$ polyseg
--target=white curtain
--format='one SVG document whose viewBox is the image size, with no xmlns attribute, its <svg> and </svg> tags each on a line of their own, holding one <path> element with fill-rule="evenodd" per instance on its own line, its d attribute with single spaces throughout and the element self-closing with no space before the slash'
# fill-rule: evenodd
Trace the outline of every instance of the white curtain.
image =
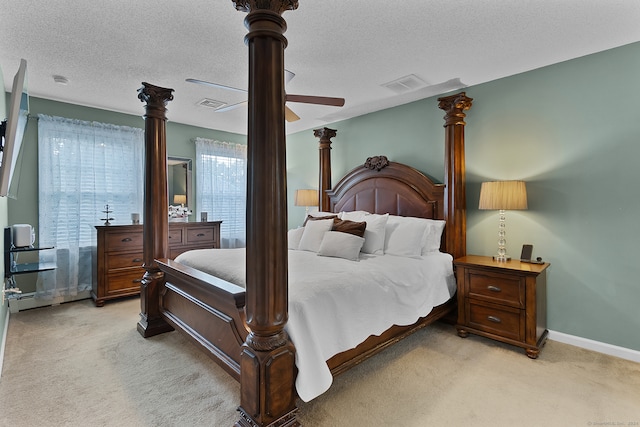
<svg viewBox="0 0 640 427">
<path fill-rule="evenodd" d="M 95 225 L 102 225 L 109 216 L 112 224 L 129 224 L 131 213 L 143 213 L 144 133 L 142 129 L 42 115 L 38 115 L 39 210 L 39 246 L 55 246 L 55 253 L 57 266 L 56 270 L 39 273 L 36 287 L 36 297 L 43 298 L 76 295 L 79 291 L 90 290 L 92 286 L 96 239 Z M 107 217 L 106 205 L 111 212 Z"/>
<path fill-rule="evenodd" d="M 246 247 L 246 169 L 247 149 L 246 145 L 217 141 L 201 138 L 196 138 L 196 160 L 197 216 L 206 211 L 209 219 L 222 220 L 221 229 L 221 246 L 227 248 Z"/>
</svg>

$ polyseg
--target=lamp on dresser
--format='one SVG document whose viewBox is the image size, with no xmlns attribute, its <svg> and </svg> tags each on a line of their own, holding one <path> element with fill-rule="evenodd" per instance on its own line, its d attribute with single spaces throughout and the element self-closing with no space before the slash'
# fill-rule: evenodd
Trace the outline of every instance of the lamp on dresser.
<svg viewBox="0 0 640 427">
<path fill-rule="evenodd" d="M 481 187 L 479 205 L 479 210 L 499 210 L 498 253 L 493 257 L 497 261 L 507 261 L 511 258 L 506 254 L 506 225 L 505 210 L 527 210 L 527 199 L 526 186 L 524 181 L 493 181 L 482 183 Z"/>
<path fill-rule="evenodd" d="M 295 191 L 294 204 L 296 206 L 303 206 L 306 208 L 305 215 L 307 215 L 309 211 L 309 207 L 314 206 L 318 206 L 319 200 L 318 191 L 314 189 L 299 189 Z"/>
<path fill-rule="evenodd" d="M 176 205 L 184 206 L 187 202 L 187 196 L 184 194 L 175 194 L 173 198 L 173 204 Z"/>
</svg>

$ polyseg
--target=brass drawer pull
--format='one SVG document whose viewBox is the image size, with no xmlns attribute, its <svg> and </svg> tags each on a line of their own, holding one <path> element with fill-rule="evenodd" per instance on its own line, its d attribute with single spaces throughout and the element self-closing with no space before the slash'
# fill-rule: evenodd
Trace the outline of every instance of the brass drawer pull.
<svg viewBox="0 0 640 427">
<path fill-rule="evenodd" d="M 493 316 L 487 316 L 487 319 L 492 322 L 497 323 L 501 323 L 501 319 L 497 317 Z"/>
<path fill-rule="evenodd" d="M 199 233 L 198 235 L 197 233 L 197 237 L 203 237 L 207 234 L 203 233 Z"/>
<path fill-rule="evenodd" d="M 140 258 L 135 258 L 131 261 L 134 262 L 140 262 L 143 260 Z"/>
<path fill-rule="evenodd" d="M 493 292 L 501 292 L 501 288 L 497 286 L 491 285 L 490 285 L 486 288 L 489 290 Z"/>
<path fill-rule="evenodd" d="M 120 241 L 125 242 L 129 242 L 133 240 L 130 238 L 125 238 Z"/>
</svg>

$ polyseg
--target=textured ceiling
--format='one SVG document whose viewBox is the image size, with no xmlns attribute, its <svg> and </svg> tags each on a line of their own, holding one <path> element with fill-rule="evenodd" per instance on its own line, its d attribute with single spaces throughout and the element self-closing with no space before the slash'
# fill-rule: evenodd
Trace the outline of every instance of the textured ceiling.
<svg viewBox="0 0 640 427">
<path fill-rule="evenodd" d="M 298 104 L 288 104 L 303 120 L 287 124 L 287 133 L 318 127 L 336 121 L 534 69 L 640 40 L 640 0 L 299 0 L 299 9 L 283 13 L 288 25 L 285 67 L 297 75 L 287 86 L 287 93 L 345 97 L 344 108 Z M 207 97 L 230 104 L 245 100 L 242 93 L 189 84 L 185 78 L 208 80 L 240 88 L 247 87 L 247 49 L 243 41 L 246 31 L 243 12 L 236 12 L 232 0 L 107 0 L 97 3 L 84 0 L 52 0 L 35 5 L 29 1 L 0 0 L 0 65 L 4 74 L 5 91 L 10 91 L 12 78 L 22 57 L 28 61 L 29 91 L 33 96 L 138 115 L 144 114 L 144 105 L 136 96 L 142 81 L 175 89 L 174 98 L 168 105 L 169 121 L 246 134 L 246 107 L 224 113 L 196 105 Z M 381 85 L 413 74 L 425 84 L 401 95 Z M 53 75 L 65 76 L 70 82 L 65 86 L 54 82 Z"/>
</svg>

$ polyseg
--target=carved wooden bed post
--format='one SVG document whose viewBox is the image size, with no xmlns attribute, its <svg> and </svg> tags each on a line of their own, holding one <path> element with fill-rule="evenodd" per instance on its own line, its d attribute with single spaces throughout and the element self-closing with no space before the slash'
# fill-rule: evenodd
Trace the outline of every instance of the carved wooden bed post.
<svg viewBox="0 0 640 427">
<path fill-rule="evenodd" d="M 337 131 L 326 127 L 314 130 L 314 136 L 319 138 L 319 211 L 329 212 L 330 208 L 330 200 L 326 190 L 332 189 L 331 178 L 331 138 L 336 136 Z"/>
<path fill-rule="evenodd" d="M 439 108 L 445 111 L 445 172 L 446 182 L 445 202 L 446 232 L 445 241 L 447 252 L 456 258 L 466 255 L 466 205 L 465 182 L 465 158 L 464 125 L 465 111 L 471 108 L 473 99 L 466 96 L 465 91 L 455 95 L 439 98 Z"/>
<path fill-rule="evenodd" d="M 287 188 L 286 181 L 285 96 L 284 87 L 284 52 L 287 42 L 283 35 L 286 30 L 286 22 L 281 16 L 284 11 L 297 9 L 298 0 L 235 0 L 236 10 L 248 12 L 245 22 L 248 32 L 245 38 L 249 53 L 248 126 L 247 142 L 248 151 L 246 282 L 246 322 L 251 330 L 242 347 L 240 362 L 241 372 L 241 391 L 240 418 L 236 423 L 236 427 L 271 426 L 296 426 L 295 359 L 295 349 L 284 329 L 288 316 Z"/>
<path fill-rule="evenodd" d="M 143 264 L 145 271 L 141 286 L 141 317 L 136 328 L 142 336 L 147 337 L 173 330 L 173 328 L 161 318 L 159 300 L 161 283 L 164 277 L 155 260 L 168 257 L 168 213 L 167 170 L 166 141 L 166 104 L 173 99 L 173 89 L 162 88 L 143 82 L 143 87 L 138 90 L 140 100 L 147 103 L 145 118 L 145 185 L 144 189 Z M 161 205 L 165 209 L 158 209 Z"/>
</svg>

